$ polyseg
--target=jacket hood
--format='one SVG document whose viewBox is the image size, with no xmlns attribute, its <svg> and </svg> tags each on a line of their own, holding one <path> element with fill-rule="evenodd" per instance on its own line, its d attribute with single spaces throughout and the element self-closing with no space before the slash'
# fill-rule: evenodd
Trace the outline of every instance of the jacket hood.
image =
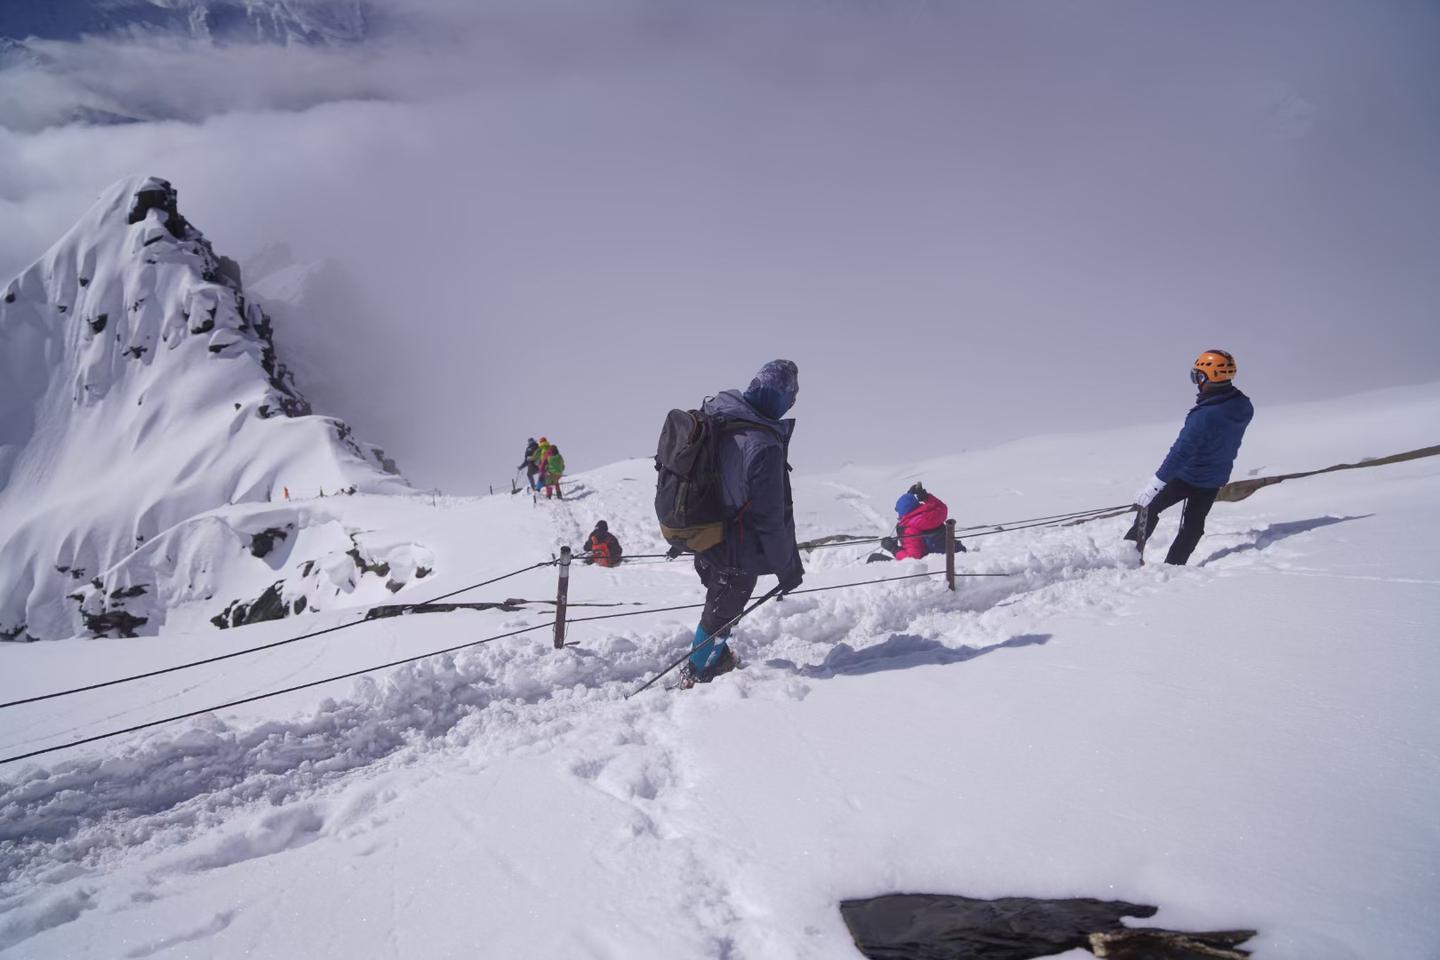
<svg viewBox="0 0 1440 960">
<path fill-rule="evenodd" d="M 716 416 L 726 421 L 743 421 L 757 424 L 773 431 L 783 440 L 788 442 L 793 432 L 795 419 L 783 419 L 779 420 L 768 417 L 750 405 L 739 390 L 726 390 L 714 397 L 707 399 L 702 406 L 702 411 L 709 415 Z"/>
</svg>

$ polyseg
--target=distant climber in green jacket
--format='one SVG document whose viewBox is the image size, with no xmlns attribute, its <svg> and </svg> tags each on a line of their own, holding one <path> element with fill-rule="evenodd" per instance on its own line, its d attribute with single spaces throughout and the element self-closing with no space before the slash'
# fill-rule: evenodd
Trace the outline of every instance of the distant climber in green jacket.
<svg viewBox="0 0 1440 960">
<path fill-rule="evenodd" d="M 546 498 L 550 499 L 553 495 L 557 499 L 563 499 L 560 487 L 560 480 L 565 468 L 565 462 L 557 446 L 552 445 L 544 462 L 544 479 Z"/>
</svg>

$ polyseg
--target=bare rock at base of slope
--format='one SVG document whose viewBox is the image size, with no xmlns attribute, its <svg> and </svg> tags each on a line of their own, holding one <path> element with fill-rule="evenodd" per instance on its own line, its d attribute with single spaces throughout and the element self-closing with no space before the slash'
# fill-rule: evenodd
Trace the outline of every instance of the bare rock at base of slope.
<svg viewBox="0 0 1440 960">
<path fill-rule="evenodd" d="M 81 615 L 85 628 L 97 637 L 116 635 L 122 638 L 134 638 L 138 636 L 137 629 L 149 621 L 149 618 L 135 615 L 123 609 L 108 610 L 98 613 L 89 613 L 82 608 Z"/>
<path fill-rule="evenodd" d="M 233 601 L 218 615 L 211 618 L 211 622 L 219 629 L 224 629 L 284 618 L 290 614 L 290 609 L 283 600 L 282 595 L 284 581 L 280 580 L 272 584 L 253 601 L 245 602 L 238 600 Z"/>
<path fill-rule="evenodd" d="M 11 628 L 0 627 L 0 642 L 38 642 L 39 638 L 28 633 L 27 624 L 21 623 Z"/>
</svg>

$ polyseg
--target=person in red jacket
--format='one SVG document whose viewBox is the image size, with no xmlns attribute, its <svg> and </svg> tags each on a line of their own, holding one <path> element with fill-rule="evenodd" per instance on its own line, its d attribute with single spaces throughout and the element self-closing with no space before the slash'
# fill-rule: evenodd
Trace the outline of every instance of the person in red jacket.
<svg viewBox="0 0 1440 960">
<path fill-rule="evenodd" d="M 895 507 L 898 519 L 895 537 L 887 537 L 881 541 L 881 547 L 892 554 L 896 560 L 921 558 L 931 553 L 943 552 L 945 548 L 945 525 L 948 518 L 948 506 L 917 483 L 898 499 Z M 873 562 L 892 559 L 884 553 L 875 553 L 866 562 Z M 957 552 L 964 552 L 965 546 L 957 538 L 956 545 Z"/>
<path fill-rule="evenodd" d="M 609 532 L 607 522 L 603 519 L 598 521 L 588 539 L 583 552 L 587 554 L 583 561 L 588 564 L 592 563 L 604 567 L 616 567 L 622 562 L 623 549 L 617 538 Z"/>
</svg>

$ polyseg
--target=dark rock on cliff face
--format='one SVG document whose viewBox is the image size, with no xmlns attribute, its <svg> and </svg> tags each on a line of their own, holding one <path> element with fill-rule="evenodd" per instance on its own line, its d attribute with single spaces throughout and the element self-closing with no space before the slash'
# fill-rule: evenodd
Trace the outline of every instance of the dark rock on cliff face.
<svg viewBox="0 0 1440 960">
<path fill-rule="evenodd" d="M 210 619 L 217 628 L 224 629 L 284 618 L 289 611 L 282 598 L 283 581 L 277 581 L 265 590 L 259 597 L 248 603 L 237 600 L 228 605 L 222 613 Z"/>
<path fill-rule="evenodd" d="M 189 223 L 179 214 L 177 193 L 169 181 L 155 177 L 150 177 L 135 194 L 127 215 L 127 223 L 134 224 L 143 221 L 150 210 L 161 210 L 165 215 L 165 225 L 170 234 L 177 239 L 184 239 L 189 232 Z"/>
<path fill-rule="evenodd" d="M 148 622 L 148 618 L 136 616 L 122 609 L 106 611 L 94 614 L 86 612 L 82 608 L 81 615 L 86 628 L 96 636 L 108 636 L 114 634 L 124 638 L 133 638 L 137 636 L 136 630 Z"/>
<path fill-rule="evenodd" d="M 271 527 L 252 535 L 251 545 L 250 549 L 253 556 L 260 558 L 267 556 L 272 550 L 277 540 L 285 540 L 288 536 L 288 530 L 276 527 Z"/>
<path fill-rule="evenodd" d="M 26 624 L 22 623 L 10 628 L 0 627 L 0 642 L 37 642 L 38 638 L 28 633 Z"/>
</svg>

